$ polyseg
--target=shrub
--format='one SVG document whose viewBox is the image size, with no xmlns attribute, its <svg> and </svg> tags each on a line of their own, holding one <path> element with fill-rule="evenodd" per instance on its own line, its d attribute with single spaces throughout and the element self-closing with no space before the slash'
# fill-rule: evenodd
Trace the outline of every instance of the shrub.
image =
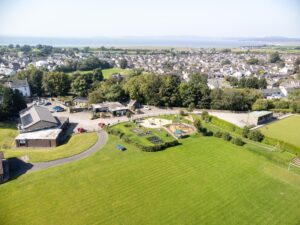
<svg viewBox="0 0 300 225">
<path fill-rule="evenodd" d="M 207 111 L 203 111 L 201 115 L 201 116 L 204 121 L 209 122 L 211 121 L 211 117 Z"/>
<path fill-rule="evenodd" d="M 201 131 L 202 125 L 200 120 L 199 119 L 195 119 L 194 121 L 194 125 L 198 132 L 200 133 Z"/>
<path fill-rule="evenodd" d="M 232 141 L 232 143 L 239 146 L 243 146 L 245 143 L 242 139 L 238 138 L 233 138 Z"/>
<path fill-rule="evenodd" d="M 264 135 L 258 130 L 251 130 L 248 135 L 248 138 L 251 140 L 255 141 L 260 142 L 264 139 Z"/>
<path fill-rule="evenodd" d="M 195 107 L 195 104 L 194 103 L 190 103 L 188 107 L 188 111 L 190 112 L 194 112 L 193 111 Z"/>
<path fill-rule="evenodd" d="M 214 137 L 221 138 L 223 134 L 221 131 L 217 131 L 214 133 Z"/>
<path fill-rule="evenodd" d="M 227 132 L 225 132 L 222 134 L 222 138 L 227 141 L 230 141 L 232 139 L 231 135 Z"/>
<path fill-rule="evenodd" d="M 250 131 L 250 127 L 246 126 L 245 126 L 242 132 L 242 136 L 246 138 L 248 138 L 249 133 Z"/>
<path fill-rule="evenodd" d="M 180 110 L 179 113 L 180 116 L 186 116 L 187 114 L 184 110 Z"/>
</svg>

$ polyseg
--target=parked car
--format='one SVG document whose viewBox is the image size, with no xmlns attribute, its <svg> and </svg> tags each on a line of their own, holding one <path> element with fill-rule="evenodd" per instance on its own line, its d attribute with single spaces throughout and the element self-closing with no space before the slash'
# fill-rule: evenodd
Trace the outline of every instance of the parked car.
<svg viewBox="0 0 300 225">
<path fill-rule="evenodd" d="M 45 102 L 44 105 L 47 106 L 52 105 L 52 103 L 50 102 Z"/>
<path fill-rule="evenodd" d="M 78 129 L 77 127 L 77 132 L 79 133 L 83 133 L 87 131 L 83 128 L 79 127 Z"/>
<path fill-rule="evenodd" d="M 144 106 L 144 109 L 146 110 L 150 110 L 152 109 L 148 106 Z"/>
<path fill-rule="evenodd" d="M 103 128 L 107 125 L 104 123 L 98 123 L 98 126 L 101 128 Z"/>
<path fill-rule="evenodd" d="M 59 106 L 56 106 L 51 109 L 55 112 L 63 112 L 65 109 Z"/>
</svg>

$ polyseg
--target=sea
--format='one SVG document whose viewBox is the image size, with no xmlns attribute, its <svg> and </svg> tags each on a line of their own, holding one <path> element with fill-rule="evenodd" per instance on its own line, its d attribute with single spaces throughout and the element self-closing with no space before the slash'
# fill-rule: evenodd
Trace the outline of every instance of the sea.
<svg viewBox="0 0 300 225">
<path fill-rule="evenodd" d="M 108 47 L 114 46 L 115 47 L 163 47 L 186 48 L 232 48 L 248 46 L 253 47 L 253 46 L 274 45 L 300 46 L 300 39 L 276 38 L 210 38 L 188 37 L 120 37 L 116 38 L 108 37 L 75 38 L 39 37 L 22 37 L 4 36 L 0 36 L 0 45 L 18 44 L 21 45 L 27 44 L 28 45 L 35 45 L 39 44 L 46 45 L 51 45 L 57 47 L 83 47 L 87 46 L 92 47 L 99 47 L 103 46 Z"/>
</svg>

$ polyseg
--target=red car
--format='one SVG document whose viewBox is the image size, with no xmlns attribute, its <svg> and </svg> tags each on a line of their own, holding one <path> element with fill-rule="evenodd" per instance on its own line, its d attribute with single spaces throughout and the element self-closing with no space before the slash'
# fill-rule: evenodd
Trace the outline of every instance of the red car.
<svg viewBox="0 0 300 225">
<path fill-rule="evenodd" d="M 77 132 L 79 133 L 83 133 L 87 131 L 83 128 L 77 128 Z"/>
<path fill-rule="evenodd" d="M 98 126 L 101 128 L 103 128 L 107 125 L 104 123 L 98 123 Z"/>
</svg>

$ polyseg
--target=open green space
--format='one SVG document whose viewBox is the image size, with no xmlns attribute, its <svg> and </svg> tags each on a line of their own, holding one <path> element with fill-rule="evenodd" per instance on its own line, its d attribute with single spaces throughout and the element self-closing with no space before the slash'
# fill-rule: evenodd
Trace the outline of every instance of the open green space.
<svg viewBox="0 0 300 225">
<path fill-rule="evenodd" d="M 108 69 L 106 69 L 102 70 L 103 76 L 106 79 L 110 78 L 112 74 L 119 73 L 122 75 L 124 75 L 124 76 L 132 74 L 132 70 L 130 69 L 113 68 L 112 68 Z"/>
<path fill-rule="evenodd" d="M 96 133 L 92 133 L 74 134 L 70 138 L 66 143 L 54 148 L 15 148 L 15 143 L 14 139 L 17 135 L 16 125 L 12 123 L 0 123 L 0 151 L 3 151 L 5 158 L 19 157 L 27 155 L 30 162 L 40 162 L 51 161 L 57 159 L 68 157 L 79 153 L 84 151 L 95 144 L 98 138 Z"/>
<path fill-rule="evenodd" d="M 300 116 L 296 115 L 294 115 L 278 121 L 277 121 L 265 126 L 260 129 L 262 133 L 266 136 L 283 142 L 288 143 L 297 147 L 300 148 Z"/>
<path fill-rule="evenodd" d="M 0 186 L 1 199 L 0 210 L 0 220 L 2 225 L 17 224 L 61 224 L 130 224 L 185 224 L 236 225 L 251 224 L 294 225 L 299 224 L 300 209 L 300 176 L 292 172 L 288 172 L 286 167 L 281 167 L 246 149 L 213 137 L 201 137 L 197 135 L 181 140 L 182 144 L 162 151 L 153 153 L 144 152 L 114 136 L 109 136 L 109 140 L 106 146 L 94 155 L 83 160 L 42 171 L 27 174 Z M 115 148 L 117 144 L 122 144 L 127 147 L 127 151 L 121 152 Z"/>
</svg>

